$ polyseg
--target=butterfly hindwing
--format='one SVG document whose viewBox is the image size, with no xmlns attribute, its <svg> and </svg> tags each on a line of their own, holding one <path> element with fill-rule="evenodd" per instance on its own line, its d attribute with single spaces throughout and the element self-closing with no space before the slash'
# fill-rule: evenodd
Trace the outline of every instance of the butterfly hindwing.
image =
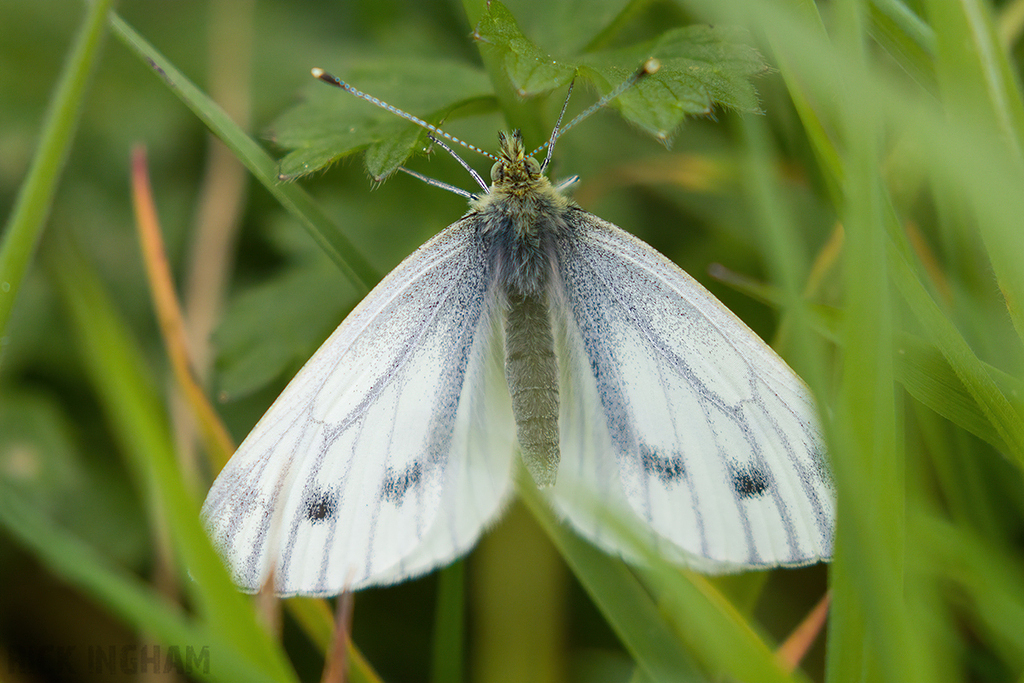
<svg viewBox="0 0 1024 683">
<path fill-rule="evenodd" d="M 203 519 L 240 587 L 258 591 L 273 570 L 276 591 L 281 594 L 330 595 L 346 589 L 390 583 L 422 573 L 465 553 L 509 496 L 514 435 L 502 369 L 501 313 L 492 276 L 474 219 L 468 217 L 445 230 L 414 253 L 373 290 L 312 357 L 251 432 L 213 486 L 203 509 Z"/>
<path fill-rule="evenodd" d="M 814 405 L 807 388 L 774 352 L 697 282 L 646 244 L 584 210 L 571 209 L 567 217 L 568 231 L 557 243 L 556 273 L 551 285 L 552 312 L 562 369 L 560 422 L 562 463 L 552 495 L 560 509 L 579 530 L 606 547 L 635 558 L 629 542 L 600 516 L 599 510 L 611 510 L 671 558 L 709 572 L 809 563 L 830 557 L 835 504 Z"/>
</svg>

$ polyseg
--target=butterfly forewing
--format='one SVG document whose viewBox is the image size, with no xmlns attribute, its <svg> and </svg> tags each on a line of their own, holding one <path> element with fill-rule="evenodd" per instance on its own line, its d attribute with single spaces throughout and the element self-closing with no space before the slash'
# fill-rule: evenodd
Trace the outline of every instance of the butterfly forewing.
<svg viewBox="0 0 1024 683">
<path fill-rule="evenodd" d="M 567 215 L 568 231 L 557 243 L 556 276 L 552 281 L 553 319 L 562 367 L 560 424 L 562 463 L 552 496 L 572 523 L 598 543 L 635 558 L 629 542 L 600 516 L 609 511 L 629 521 L 665 555 L 709 572 L 764 566 L 805 564 L 830 557 L 834 511 L 833 495 L 812 400 L 805 386 L 767 345 L 689 276 L 646 244 L 583 210 L 574 207 Z"/>
<path fill-rule="evenodd" d="M 277 593 L 326 594 L 404 579 L 454 559 L 472 545 L 488 520 L 495 516 L 510 493 L 510 471 L 514 440 L 508 395 L 501 367 L 500 309 L 486 256 L 472 218 L 451 226 L 418 250 L 376 287 L 309 361 L 250 434 L 215 483 L 203 508 L 203 518 L 240 586 L 257 591 L 273 571 Z"/>
</svg>

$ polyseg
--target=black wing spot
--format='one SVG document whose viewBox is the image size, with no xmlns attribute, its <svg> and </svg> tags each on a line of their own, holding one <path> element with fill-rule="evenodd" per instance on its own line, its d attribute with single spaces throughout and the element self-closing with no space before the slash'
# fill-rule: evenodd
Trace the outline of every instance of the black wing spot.
<svg viewBox="0 0 1024 683">
<path fill-rule="evenodd" d="M 338 507 L 338 497 L 336 492 L 329 490 L 318 490 L 306 496 L 303 509 L 305 518 L 314 524 L 335 518 Z"/>
<path fill-rule="evenodd" d="M 656 476 L 665 484 L 673 483 L 685 478 L 686 473 L 683 459 L 678 455 L 672 455 L 668 457 L 659 454 L 656 450 L 645 444 L 640 444 L 640 460 L 645 473 Z"/>
<path fill-rule="evenodd" d="M 737 494 L 742 498 L 752 498 L 760 496 L 768 490 L 770 482 L 768 472 L 762 468 L 752 464 L 744 468 L 739 468 L 734 470 L 732 476 L 732 485 Z"/>
<path fill-rule="evenodd" d="M 397 505 L 401 505 L 406 494 L 409 490 L 418 486 L 423 481 L 423 466 L 418 462 L 414 462 L 402 470 L 396 473 L 389 467 L 382 485 L 381 495 L 386 500 Z"/>
</svg>

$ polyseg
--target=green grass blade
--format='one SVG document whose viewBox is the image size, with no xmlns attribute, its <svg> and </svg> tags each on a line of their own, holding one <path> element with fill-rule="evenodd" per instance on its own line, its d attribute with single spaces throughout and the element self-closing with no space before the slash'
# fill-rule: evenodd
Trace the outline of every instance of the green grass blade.
<svg viewBox="0 0 1024 683">
<path fill-rule="evenodd" d="M 655 549 L 645 547 L 637 540 L 637 552 L 649 565 L 638 573 L 645 579 L 642 584 L 621 560 L 608 555 L 582 539 L 557 519 L 532 483 L 517 487 L 521 497 L 634 658 L 639 668 L 652 680 L 703 680 L 704 672 L 709 672 L 712 679 L 723 676 L 735 679 L 782 683 L 793 680 L 781 667 L 772 651 L 751 625 L 706 578 L 671 565 L 662 560 Z M 632 534 L 624 523 L 618 528 L 626 539 Z M 618 521 L 610 517 L 605 521 L 614 525 Z"/>
<path fill-rule="evenodd" d="M 139 632 L 169 643 L 208 649 L 208 665 L 188 672 L 192 676 L 204 680 L 232 682 L 241 680 L 267 683 L 293 680 L 288 677 L 274 676 L 220 636 L 217 631 L 191 623 L 181 611 L 169 605 L 165 598 L 135 577 L 113 568 L 88 545 L 58 529 L 42 518 L 4 479 L 0 478 L 0 526 L 54 574 L 103 605 Z"/>
<path fill-rule="evenodd" d="M 608 556 L 574 534 L 556 519 L 532 482 L 518 487 L 521 499 L 544 530 L 636 662 L 650 677 L 651 681 L 699 681 L 703 679 L 697 668 L 647 592 L 623 563 Z"/>
<path fill-rule="evenodd" d="M 986 409 L 965 386 L 956 371 L 939 348 L 916 335 L 901 333 L 896 338 L 896 377 L 910 395 L 939 415 L 989 443 L 1001 452 L 1010 452 L 1009 448 L 990 417 L 991 411 Z M 989 381 L 994 381 L 998 392 L 1006 396 L 1024 396 L 1024 385 L 1017 379 L 990 365 L 975 359 L 961 365 L 961 372 L 971 373 L 971 385 L 987 385 Z M 986 394 L 993 390 L 989 385 L 979 393 Z"/>
<path fill-rule="evenodd" d="M 901 31 L 902 35 L 916 44 L 921 51 L 929 55 L 934 55 L 936 51 L 936 38 L 934 30 L 901 0 L 871 0 L 872 10 L 876 11 L 888 18 Z"/>
<path fill-rule="evenodd" d="M 871 5 L 871 33 L 873 38 L 889 52 L 897 62 L 919 83 L 931 91 L 935 91 L 935 79 L 933 59 L 935 52 L 935 34 L 928 25 L 900 0 L 872 0 Z"/>
<path fill-rule="evenodd" d="M 463 665 L 465 658 L 465 561 L 459 560 L 440 571 L 439 582 L 435 612 L 431 682 L 436 683 L 460 683 L 464 680 Z"/>
<path fill-rule="evenodd" d="M 708 670 L 725 673 L 728 678 L 737 680 L 785 683 L 798 677 L 787 674 L 767 644 L 744 617 L 712 584 L 706 577 L 690 572 L 685 572 L 658 560 L 657 555 L 649 558 L 654 569 L 643 572 L 644 577 L 655 590 L 661 609 L 690 651 L 696 654 Z"/>
<path fill-rule="evenodd" d="M 835 49 L 851 55 L 848 63 L 838 72 L 843 94 L 836 114 L 842 147 L 858 151 L 848 155 L 842 191 L 844 201 L 841 219 L 844 229 L 845 316 L 842 334 L 844 355 L 842 380 L 837 399 L 838 418 L 827 426 L 838 495 L 838 517 L 835 559 L 831 576 L 834 599 L 832 632 L 847 635 L 833 643 L 830 678 L 838 680 L 837 670 L 857 671 L 871 679 L 910 681 L 921 680 L 922 670 L 914 664 L 917 655 L 898 586 L 903 583 L 905 506 L 903 494 L 903 453 L 898 436 L 892 362 L 893 311 L 886 274 L 877 264 L 884 263 L 885 233 L 883 228 L 884 192 L 876 172 L 881 153 L 880 116 L 859 106 L 867 90 L 863 80 L 867 60 L 860 7 L 853 1 L 845 3 L 839 24 L 844 28 L 835 41 Z M 860 645 L 848 636 L 862 633 L 866 642 Z"/>
<path fill-rule="evenodd" d="M 195 600 L 198 613 L 208 621 L 211 630 L 219 634 L 275 680 L 287 681 L 295 679 L 282 651 L 258 623 L 247 599 L 237 592 L 199 523 L 199 506 L 186 486 L 175 456 L 166 415 L 137 344 L 108 297 L 96 274 L 65 236 L 57 236 L 44 252 L 49 272 L 55 281 L 70 319 L 74 338 L 102 407 L 152 512 L 167 523 L 181 563 L 183 584 Z"/>
<path fill-rule="evenodd" d="M 913 270 L 908 259 L 907 246 L 895 241 L 890 243 L 887 255 L 893 280 L 914 314 L 928 333 L 930 340 L 934 342 L 1002 440 L 1008 456 L 1024 471 L 1024 421 L 1019 410 L 1012 405 L 962 335 L 943 313 Z M 898 235 L 896 226 L 890 234 Z"/>
<path fill-rule="evenodd" d="M 937 42 L 938 61 L 940 80 L 955 114 L 988 115 L 1005 143 L 1009 144 L 1017 157 L 1024 155 L 1024 105 L 1011 61 L 998 40 L 988 4 L 975 0 L 928 0 L 926 4 Z"/>
<path fill-rule="evenodd" d="M 380 275 L 302 188 L 292 183 L 284 183 L 279 180 L 277 163 L 216 104 L 167 59 L 120 17 L 115 14 L 110 19 L 114 34 L 133 52 L 138 55 L 197 116 L 207 127 L 229 147 L 254 176 L 303 226 L 339 267 L 344 275 L 365 292 L 381 279 Z"/>
<path fill-rule="evenodd" d="M 1007 555 L 1004 548 L 993 547 L 991 543 L 975 534 L 969 527 L 955 525 L 933 515 L 922 514 L 910 520 L 915 531 L 927 539 L 931 553 L 921 571 L 925 574 L 937 573 L 939 578 L 951 582 L 966 596 L 964 613 L 974 629 L 985 637 L 1017 671 L 1024 669 L 1024 593 L 1019 589 L 1024 583 L 1024 575 L 1018 557 Z M 944 571 L 935 572 L 940 566 Z"/>
<path fill-rule="evenodd" d="M 988 4 L 977 0 L 930 0 L 926 3 L 938 40 L 937 71 L 945 100 L 953 116 L 972 125 L 991 126 L 1011 157 L 1019 163 L 1024 161 L 1024 103 L 1013 66 L 997 36 Z M 979 221 L 979 228 L 1019 337 L 1024 339 L 1024 273 L 1020 267 L 1019 254 L 1004 252 L 999 241 L 986 227 L 987 222 Z"/>
<path fill-rule="evenodd" d="M 13 210 L 0 239 L 0 364 L 4 348 L 9 342 L 6 336 L 7 326 L 23 279 L 49 214 L 58 181 L 66 160 L 77 127 L 89 77 L 100 53 L 106 31 L 106 18 L 112 4 L 111 0 L 97 0 L 87 5 L 88 10 L 49 105 L 42 129 L 40 143 L 36 150 L 28 175 L 21 186 Z"/>
</svg>

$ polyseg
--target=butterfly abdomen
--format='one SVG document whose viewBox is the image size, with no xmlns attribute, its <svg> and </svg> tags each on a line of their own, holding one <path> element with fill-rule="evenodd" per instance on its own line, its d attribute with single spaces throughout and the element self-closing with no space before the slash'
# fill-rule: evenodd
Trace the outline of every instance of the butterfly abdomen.
<svg viewBox="0 0 1024 683">
<path fill-rule="evenodd" d="M 546 292 L 525 294 L 512 288 L 506 291 L 508 310 L 505 324 L 506 340 L 506 377 L 512 402 L 518 439 L 525 465 L 539 487 L 554 484 L 560 459 L 558 419 L 558 371 Z"/>
</svg>

